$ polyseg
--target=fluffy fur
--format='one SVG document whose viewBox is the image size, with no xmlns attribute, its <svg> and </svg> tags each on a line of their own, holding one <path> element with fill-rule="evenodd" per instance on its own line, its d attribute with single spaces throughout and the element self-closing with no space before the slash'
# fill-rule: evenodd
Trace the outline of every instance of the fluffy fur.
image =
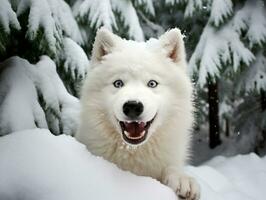
<svg viewBox="0 0 266 200">
<path fill-rule="evenodd" d="M 151 39 L 145 43 L 130 41 L 120 38 L 103 28 L 98 31 L 93 48 L 91 62 L 91 66 L 83 88 L 81 100 L 82 106 L 81 123 L 78 131 L 76 137 L 80 142 L 84 143 L 91 152 L 96 155 L 101 156 L 114 163 L 123 170 L 128 170 L 138 175 L 150 176 L 169 186 L 179 195 L 191 199 L 199 199 L 199 188 L 196 182 L 190 177 L 183 173 L 183 167 L 188 157 L 188 152 L 190 140 L 190 131 L 193 121 L 192 90 L 192 85 L 186 72 L 186 66 L 187 68 L 183 39 L 179 29 L 173 29 L 165 33 L 158 39 Z M 144 107 L 144 111 L 141 115 L 141 120 L 145 122 L 155 118 L 149 129 L 146 140 L 140 144 L 136 145 L 128 144 L 122 137 L 121 128 L 118 121 L 128 120 L 122 109 L 124 103 L 130 100 L 136 100 L 142 102 Z M 157 87 L 151 88 L 146 85 L 150 80 L 155 80 L 159 83 Z M 116 88 L 113 84 L 115 80 L 123 80 L 124 86 L 120 88 Z"/>
</svg>

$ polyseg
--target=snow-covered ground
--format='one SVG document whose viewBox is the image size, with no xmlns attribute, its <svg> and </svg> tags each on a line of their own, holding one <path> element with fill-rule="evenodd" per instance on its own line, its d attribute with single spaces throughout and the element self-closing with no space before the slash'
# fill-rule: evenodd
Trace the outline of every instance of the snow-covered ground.
<svg viewBox="0 0 266 200">
<path fill-rule="evenodd" d="M 14 133 L 0 138 L 0 200 L 13 200 L 17 199 L 24 200 L 80 200 L 95 199 L 99 200 L 110 199 L 120 200 L 129 199 L 148 200 L 146 199 L 159 200 L 173 200 L 177 199 L 173 191 L 152 178 L 146 177 L 142 177 L 120 170 L 113 164 L 92 155 L 86 150 L 85 146 L 79 143 L 74 138 L 65 135 L 55 136 L 45 129 L 34 129 Z M 260 200 L 265 199 L 264 190 L 266 183 L 266 157 L 260 158 L 254 154 L 241 155 L 230 158 L 220 157 L 216 157 L 210 161 L 198 167 L 188 166 L 186 170 L 190 174 L 196 178 L 201 185 L 202 195 L 202 200 L 218 200 L 222 199 L 231 200 L 246 200 L 244 199 Z"/>
</svg>

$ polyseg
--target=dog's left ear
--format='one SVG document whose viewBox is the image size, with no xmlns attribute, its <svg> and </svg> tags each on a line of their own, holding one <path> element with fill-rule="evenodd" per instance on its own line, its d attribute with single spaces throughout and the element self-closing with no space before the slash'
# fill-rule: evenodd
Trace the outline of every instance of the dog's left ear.
<svg viewBox="0 0 266 200">
<path fill-rule="evenodd" d="M 162 46 L 166 53 L 166 56 L 176 63 L 181 63 L 186 62 L 186 57 L 184 44 L 183 40 L 183 36 L 178 28 L 175 28 L 168 31 L 161 36 L 160 35 L 159 41 L 161 46 Z"/>
</svg>

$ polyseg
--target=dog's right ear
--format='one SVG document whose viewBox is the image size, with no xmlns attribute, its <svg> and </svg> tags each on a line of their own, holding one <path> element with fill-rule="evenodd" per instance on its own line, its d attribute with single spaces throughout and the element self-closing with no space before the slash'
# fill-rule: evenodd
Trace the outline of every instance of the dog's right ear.
<svg viewBox="0 0 266 200">
<path fill-rule="evenodd" d="M 183 36 L 178 28 L 174 28 L 164 33 L 161 37 L 160 35 L 159 41 L 162 47 L 165 51 L 166 55 L 166 57 L 170 58 L 174 63 L 186 63 L 186 58 L 185 49 L 184 45 Z M 185 65 L 180 65 L 183 66 Z"/>
<path fill-rule="evenodd" d="M 91 61 L 94 62 L 100 62 L 104 56 L 110 53 L 111 53 L 115 46 L 119 39 L 120 40 L 122 39 L 111 32 L 107 29 L 103 27 L 99 29 L 98 29 L 93 47 Z"/>
</svg>

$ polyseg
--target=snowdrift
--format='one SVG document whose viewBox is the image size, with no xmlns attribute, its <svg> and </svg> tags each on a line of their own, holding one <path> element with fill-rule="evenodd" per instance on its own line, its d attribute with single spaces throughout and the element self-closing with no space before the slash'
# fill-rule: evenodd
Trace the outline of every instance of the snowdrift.
<svg viewBox="0 0 266 200">
<path fill-rule="evenodd" d="M 102 200 L 109 199 L 122 200 L 126 199 L 131 200 L 176 200 L 177 198 L 172 190 L 153 179 L 149 177 L 141 177 L 118 169 L 114 164 L 110 163 L 99 157 L 93 156 L 86 150 L 85 146 L 79 143 L 74 138 L 65 135 L 55 136 L 45 129 L 36 129 L 25 131 L 17 132 L 0 138 L 0 200 L 11 200 L 15 199 L 26 200 L 84 200 L 93 199 Z M 264 189 L 266 185 L 266 157 L 261 159 L 254 154 L 243 156 L 237 156 L 232 158 L 216 157 L 205 165 L 198 167 L 187 166 L 187 171 L 198 180 L 201 186 L 203 200 L 214 199 L 238 200 L 253 199 L 259 200 L 264 198 Z"/>
</svg>

